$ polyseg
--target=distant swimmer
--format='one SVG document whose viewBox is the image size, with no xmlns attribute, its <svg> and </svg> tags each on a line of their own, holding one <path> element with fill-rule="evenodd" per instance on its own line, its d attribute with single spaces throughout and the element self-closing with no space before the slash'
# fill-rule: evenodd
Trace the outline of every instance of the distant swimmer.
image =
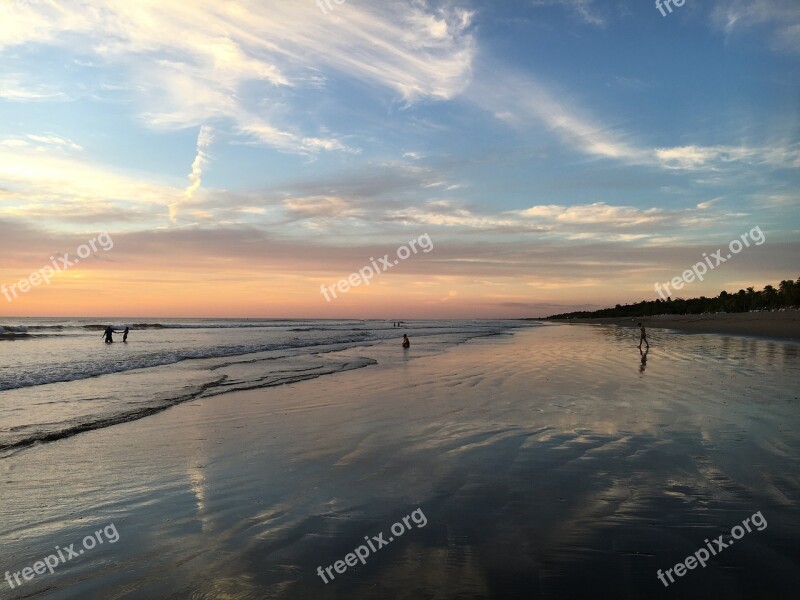
<svg viewBox="0 0 800 600">
<path fill-rule="evenodd" d="M 103 334 L 103 336 L 105 339 L 105 343 L 113 343 L 113 334 L 114 332 L 111 326 L 108 326 L 105 330 Z"/>
<path fill-rule="evenodd" d="M 402 347 L 405 348 L 409 348 L 410 346 L 410 341 L 405 333 L 403 336 Z"/>
<path fill-rule="evenodd" d="M 645 328 L 641 322 L 640 323 L 639 321 L 638 326 L 640 329 L 640 341 L 638 347 L 641 351 L 641 346 L 643 341 L 646 345 L 646 347 L 649 351 L 649 342 L 647 341 L 646 332 Z"/>
<path fill-rule="evenodd" d="M 123 338 L 123 343 L 127 343 L 127 339 L 129 332 L 129 327 L 126 327 L 124 331 Z"/>
</svg>

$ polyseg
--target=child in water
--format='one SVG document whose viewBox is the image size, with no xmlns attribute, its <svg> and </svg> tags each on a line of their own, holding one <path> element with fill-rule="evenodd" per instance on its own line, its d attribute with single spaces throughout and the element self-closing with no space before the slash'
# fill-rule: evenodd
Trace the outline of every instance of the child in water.
<svg viewBox="0 0 800 600">
<path fill-rule="evenodd" d="M 406 334 L 403 335 L 402 347 L 405 348 L 409 348 L 410 346 L 410 342 Z"/>
</svg>

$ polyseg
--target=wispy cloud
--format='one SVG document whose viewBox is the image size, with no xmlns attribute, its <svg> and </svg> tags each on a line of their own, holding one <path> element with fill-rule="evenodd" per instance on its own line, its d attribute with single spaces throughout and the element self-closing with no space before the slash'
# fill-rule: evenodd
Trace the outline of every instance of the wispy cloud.
<svg viewBox="0 0 800 600">
<path fill-rule="evenodd" d="M 528 128 L 532 120 L 543 125 L 576 149 L 588 155 L 634 162 L 642 160 L 642 149 L 626 141 L 623 136 L 570 103 L 561 93 L 557 95 L 545 85 L 536 81 L 528 74 L 510 71 L 496 66 L 488 66 L 482 79 L 475 81 L 468 93 L 471 99 L 513 127 Z"/>
<path fill-rule="evenodd" d="M 318 87 L 321 75 L 332 73 L 370 83 L 379 90 L 390 90 L 407 104 L 426 99 L 451 99 L 468 84 L 475 47 L 470 31 L 472 12 L 456 7 L 432 7 L 422 0 L 406 3 L 370 3 L 351 0 L 326 17 L 310 3 L 197 0 L 190 3 L 149 0 L 110 0 L 101 7 L 74 0 L 57 3 L 40 2 L 16 11 L 14 25 L 0 24 L 0 48 L 27 45 L 56 47 L 88 57 L 98 57 L 100 63 L 119 70 L 136 88 L 144 120 L 153 127 L 177 129 L 200 125 L 211 120 L 231 122 L 233 131 L 251 140 L 286 151 L 306 153 L 347 149 L 339 139 L 296 129 L 298 121 L 275 115 L 268 120 L 262 107 L 280 100 L 281 90 L 307 86 Z M 7 96 L 30 98 L 44 94 L 19 85 L 5 86 Z"/>
<path fill-rule="evenodd" d="M 730 163 L 740 163 L 747 162 L 767 166 L 789 168 L 800 168 L 800 148 L 796 145 L 790 146 L 778 145 L 771 147 L 735 146 L 716 146 L 706 147 L 690 145 L 686 146 L 667 148 L 657 148 L 654 153 L 660 165 L 668 169 L 694 170 L 719 168 Z"/>
<path fill-rule="evenodd" d="M 669 170 L 714 170 L 735 164 L 750 163 L 776 168 L 795 168 L 800 166 L 800 146 L 784 141 L 772 141 L 763 145 L 709 146 L 698 144 L 670 147 L 649 147 L 612 123 L 607 123 L 567 98 L 563 91 L 558 92 L 535 80 L 530 74 L 515 72 L 495 66 L 485 69 L 467 92 L 470 99 L 513 128 L 528 132 L 533 124 L 537 124 L 554 133 L 568 146 L 585 155 L 618 161 L 625 164 L 657 167 Z"/>
<path fill-rule="evenodd" d="M 202 182 L 201 178 L 205 167 L 208 161 L 208 156 L 207 151 L 213 141 L 213 134 L 211 126 L 203 125 L 199 130 L 196 146 L 196 155 L 191 167 L 191 171 L 188 176 L 190 184 L 186 189 L 182 200 L 170 204 L 169 209 L 170 220 L 174 223 L 177 219 L 180 208 L 193 200 L 195 194 L 200 187 Z"/>
<path fill-rule="evenodd" d="M 534 6 L 563 6 L 575 14 L 584 22 L 594 26 L 605 26 L 606 20 L 600 13 L 593 0 L 531 0 Z"/>
<path fill-rule="evenodd" d="M 612 206 L 605 203 L 594 203 L 587 205 L 562 206 L 558 205 L 539 205 L 517 212 L 521 215 L 544 221 L 551 221 L 566 224 L 590 224 L 620 227 L 629 227 L 634 225 L 651 224 L 663 220 L 667 217 L 662 209 L 652 208 L 644 210 L 628 206 Z"/>
<path fill-rule="evenodd" d="M 0 99 L 20 102 L 43 101 L 66 100 L 68 95 L 57 90 L 45 83 L 25 83 L 22 76 L 17 75 L 15 76 L 8 76 L 0 79 Z M 0 36 L 3 32 L 0 28 Z"/>
<path fill-rule="evenodd" d="M 383 218 L 391 222 L 417 226 L 424 224 L 460 231 L 513 234 L 537 234 L 541 239 L 560 240 L 603 241 L 661 243 L 675 239 L 675 227 L 683 228 L 681 235 L 686 239 L 692 238 L 704 226 L 715 223 L 723 225 L 726 220 L 722 215 L 708 212 L 719 199 L 715 199 L 693 207 L 669 209 L 659 207 L 641 208 L 625 205 L 615 205 L 602 202 L 569 205 L 555 204 L 537 204 L 525 209 L 495 212 L 479 212 L 452 201 L 430 201 L 423 205 L 386 212 Z M 379 220 L 379 216 L 366 213 L 362 218 L 374 221 Z"/>
<path fill-rule="evenodd" d="M 771 29 L 771 44 L 774 49 L 800 55 L 800 4 L 795 0 L 727 0 L 717 4 L 712 11 L 713 22 L 727 34 L 731 35 L 760 27 L 766 27 Z"/>
<path fill-rule="evenodd" d="M 83 147 L 69 139 L 53 135 L 36 135 L 30 134 L 26 136 L 29 140 L 31 140 L 40 144 L 66 148 L 79 151 L 83 150 Z"/>
</svg>

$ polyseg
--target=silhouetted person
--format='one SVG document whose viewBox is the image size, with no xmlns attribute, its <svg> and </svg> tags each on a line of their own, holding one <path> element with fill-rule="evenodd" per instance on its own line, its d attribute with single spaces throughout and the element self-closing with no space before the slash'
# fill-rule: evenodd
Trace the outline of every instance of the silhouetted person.
<svg viewBox="0 0 800 600">
<path fill-rule="evenodd" d="M 124 331 L 123 338 L 123 343 L 127 343 L 127 339 L 129 332 L 129 327 L 126 327 Z"/>
<path fill-rule="evenodd" d="M 105 343 L 113 343 L 113 334 L 114 332 L 111 326 L 108 326 L 105 330 L 103 334 L 103 336 L 105 339 Z"/>
<path fill-rule="evenodd" d="M 402 347 L 405 348 L 409 348 L 410 346 L 410 341 L 405 333 L 403 336 Z"/>
<path fill-rule="evenodd" d="M 638 347 L 641 351 L 641 346 L 643 341 L 646 345 L 646 347 L 649 351 L 649 344 L 647 340 L 645 327 L 643 326 L 641 322 L 638 325 L 640 329 L 640 341 Z"/>
</svg>

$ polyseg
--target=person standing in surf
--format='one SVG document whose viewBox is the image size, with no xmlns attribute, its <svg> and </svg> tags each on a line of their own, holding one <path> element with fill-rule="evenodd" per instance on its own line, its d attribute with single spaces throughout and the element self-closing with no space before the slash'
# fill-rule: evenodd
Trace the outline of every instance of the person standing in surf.
<svg viewBox="0 0 800 600">
<path fill-rule="evenodd" d="M 104 339 L 105 337 L 105 342 L 106 344 L 111 343 L 113 343 L 113 333 L 114 333 L 113 329 L 109 324 L 105 330 L 103 334 Z"/>
<path fill-rule="evenodd" d="M 646 332 L 645 328 L 641 322 L 640 323 L 639 321 L 638 326 L 640 329 L 640 341 L 638 347 L 641 351 L 641 346 L 643 341 L 646 345 L 647 350 L 649 350 L 649 342 L 647 341 Z"/>
<path fill-rule="evenodd" d="M 410 346 L 410 341 L 405 333 L 403 336 L 402 347 L 405 348 L 409 348 Z"/>
</svg>

